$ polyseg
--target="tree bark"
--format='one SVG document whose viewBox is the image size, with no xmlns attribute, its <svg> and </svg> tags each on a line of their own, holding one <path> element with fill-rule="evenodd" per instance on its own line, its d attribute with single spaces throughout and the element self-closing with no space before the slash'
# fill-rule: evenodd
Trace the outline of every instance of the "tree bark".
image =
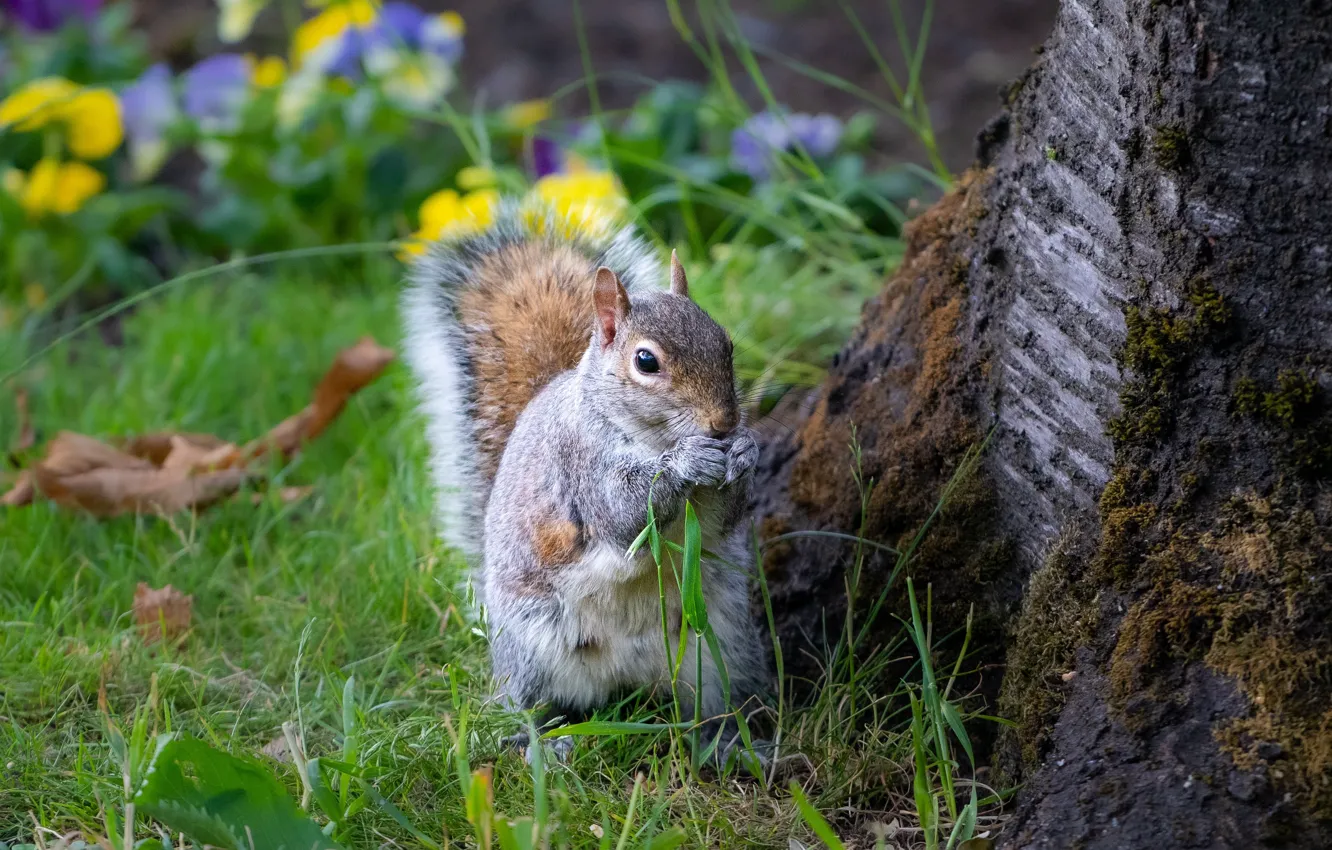
<svg viewBox="0 0 1332 850">
<path fill-rule="evenodd" d="M 976 471 L 956 486 L 909 568 L 919 587 L 932 584 L 937 635 L 959 626 L 973 606 L 981 694 L 1018 725 L 991 748 L 1001 776 L 1024 783 L 1001 847 L 1329 847 L 1332 837 L 1332 4 L 1323 0 L 1064 0 L 1055 28 L 1034 66 L 1009 91 L 1007 110 L 980 137 L 980 164 L 910 228 L 908 258 L 875 299 L 790 436 L 767 447 L 759 485 L 762 532 L 769 537 L 798 529 L 835 529 L 904 547 L 930 515 L 969 449 L 991 436 Z M 847 544 L 801 537 L 770 548 L 765 564 L 788 668 L 812 678 L 846 603 Z M 856 599 L 861 608 L 884 588 L 894 561 L 878 556 L 865 563 Z M 854 436 L 873 495 L 863 509 L 849 449 Z M 897 624 L 881 615 L 874 638 L 887 641 Z"/>
</svg>

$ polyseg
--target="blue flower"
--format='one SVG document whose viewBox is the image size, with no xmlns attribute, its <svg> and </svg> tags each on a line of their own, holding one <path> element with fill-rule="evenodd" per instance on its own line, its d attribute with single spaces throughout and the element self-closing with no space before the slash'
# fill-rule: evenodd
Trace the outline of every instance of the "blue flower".
<svg viewBox="0 0 1332 850">
<path fill-rule="evenodd" d="M 452 64 L 460 61 L 463 51 L 462 35 L 464 30 L 461 18 L 455 13 L 446 13 L 430 16 L 421 22 L 419 29 L 420 46 L 423 51 L 434 54 Z"/>
<path fill-rule="evenodd" d="M 840 142 L 843 130 L 842 123 L 836 118 L 828 114 L 814 115 L 798 114 L 788 117 L 788 125 L 794 138 L 813 157 L 819 158 L 828 156 L 835 152 Z"/>
<path fill-rule="evenodd" d="M 72 19 L 81 18 L 86 21 L 93 19 L 101 5 L 101 0 L 4 0 L 0 7 L 20 21 L 30 30 L 42 32 L 56 30 Z"/>
<path fill-rule="evenodd" d="M 136 81 L 119 93 L 121 115 L 129 141 L 130 155 L 135 175 L 138 179 L 145 179 L 155 174 L 167 154 L 166 129 L 179 118 L 179 112 L 172 89 L 172 78 L 166 64 L 159 63 L 151 67 Z"/>
<path fill-rule="evenodd" d="M 363 61 L 371 42 L 368 32 L 357 28 L 350 28 L 338 37 L 337 47 L 331 58 L 323 69 L 327 74 L 345 78 L 352 81 L 361 80 L 363 69 Z"/>
<path fill-rule="evenodd" d="M 184 74 L 183 103 L 185 112 L 207 129 L 232 126 L 248 94 L 250 70 L 242 55 L 223 53 L 204 59 Z"/>
<path fill-rule="evenodd" d="M 835 152 L 843 131 L 842 123 L 832 115 L 780 114 L 766 111 L 750 117 L 744 125 L 733 132 L 731 158 L 733 166 L 757 180 L 768 178 L 773 158 L 781 152 L 802 148 L 813 158 L 824 158 Z"/>
<path fill-rule="evenodd" d="M 405 2 L 388 2 L 381 7 L 373 32 L 375 38 L 380 39 L 391 45 L 414 50 L 420 48 L 422 31 L 428 16 L 415 6 Z"/>
</svg>

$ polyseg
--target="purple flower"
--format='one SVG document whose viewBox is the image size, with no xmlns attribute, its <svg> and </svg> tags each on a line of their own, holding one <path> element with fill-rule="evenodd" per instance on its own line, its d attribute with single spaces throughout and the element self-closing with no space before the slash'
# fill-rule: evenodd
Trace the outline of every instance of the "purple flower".
<svg viewBox="0 0 1332 850">
<path fill-rule="evenodd" d="M 427 17 L 425 13 L 409 3 L 401 2 L 388 2 L 383 5 L 373 28 L 373 37 L 384 40 L 388 45 L 415 50 L 421 46 L 422 30 L 426 23 Z"/>
<path fill-rule="evenodd" d="M 373 23 L 367 28 L 350 27 L 340 35 L 338 51 L 325 70 L 330 74 L 359 81 L 367 64 L 367 56 L 373 52 L 383 53 L 419 49 L 421 42 L 421 30 L 426 19 L 425 13 L 406 2 L 391 2 L 383 5 Z M 369 64 L 372 68 L 393 64 L 381 61 L 376 65 L 372 58 Z"/>
<path fill-rule="evenodd" d="M 370 39 L 366 31 L 353 27 L 348 29 L 339 36 L 337 51 L 324 70 L 330 75 L 343 77 L 354 82 L 362 77 L 363 59 L 370 44 Z"/>
<path fill-rule="evenodd" d="M 363 52 L 370 55 L 367 65 L 370 69 L 395 67 L 397 63 L 392 56 L 403 51 L 421 52 L 434 55 L 453 65 L 462 55 L 461 37 L 455 25 L 451 24 L 448 15 L 428 15 L 412 4 L 396 0 L 385 4 L 368 32 Z"/>
<path fill-rule="evenodd" d="M 796 114 L 788 118 L 788 125 L 795 140 L 813 157 L 825 157 L 834 153 L 840 141 L 843 129 L 840 120 L 828 114 L 814 115 Z"/>
<path fill-rule="evenodd" d="M 373 24 L 366 28 L 350 27 L 339 36 L 337 50 L 325 69 L 328 74 L 359 81 L 367 64 L 367 56 L 373 52 L 381 53 L 420 49 L 421 32 L 426 20 L 425 13 L 405 2 L 391 2 L 383 5 Z M 373 59 L 369 64 L 375 66 Z"/>
<path fill-rule="evenodd" d="M 449 63 L 456 63 L 462 56 L 463 46 L 459 20 L 446 14 L 425 17 L 420 23 L 418 30 L 420 47 L 423 51 L 437 55 Z"/>
<path fill-rule="evenodd" d="M 121 113 L 127 134 L 134 138 L 149 140 L 161 138 L 167 127 L 179 116 L 172 90 L 172 79 L 168 67 L 162 62 L 149 67 L 138 80 L 120 92 Z"/>
<path fill-rule="evenodd" d="M 136 179 L 146 179 L 157 172 L 169 152 L 165 135 L 169 126 L 179 118 L 179 112 L 172 89 L 172 77 L 166 65 L 160 63 L 151 67 L 135 82 L 121 91 L 119 97 L 121 114 L 128 139 L 131 164 Z"/>
<path fill-rule="evenodd" d="M 72 18 L 79 17 L 85 20 L 91 19 L 101 7 L 101 0 L 0 0 L 4 10 L 24 24 L 28 29 L 43 32 L 57 29 Z"/>
<path fill-rule="evenodd" d="M 548 138 L 540 136 L 533 136 L 531 150 L 534 176 L 538 179 L 561 171 L 564 166 L 564 152 L 556 142 Z"/>
<path fill-rule="evenodd" d="M 805 114 L 781 115 L 766 111 L 751 117 L 744 125 L 733 132 L 731 157 L 733 166 L 759 181 L 769 176 L 771 163 L 777 153 L 801 147 L 812 157 L 819 158 L 828 156 L 836 150 L 842 135 L 842 122 L 830 115 L 811 115 Z"/>
<path fill-rule="evenodd" d="M 249 67 L 241 55 L 222 53 L 203 60 L 184 74 L 183 102 L 185 112 L 200 122 L 228 123 L 233 120 L 243 103 L 247 94 L 249 81 Z"/>
</svg>

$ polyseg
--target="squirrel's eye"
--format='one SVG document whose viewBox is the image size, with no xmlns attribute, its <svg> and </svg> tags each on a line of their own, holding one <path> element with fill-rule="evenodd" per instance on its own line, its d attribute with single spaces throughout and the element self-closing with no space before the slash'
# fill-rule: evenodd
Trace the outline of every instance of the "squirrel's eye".
<svg viewBox="0 0 1332 850">
<path fill-rule="evenodd" d="M 650 351 L 641 347 L 635 353 L 634 361 L 637 369 L 642 373 L 650 374 L 659 372 L 660 367 L 656 356 Z"/>
</svg>

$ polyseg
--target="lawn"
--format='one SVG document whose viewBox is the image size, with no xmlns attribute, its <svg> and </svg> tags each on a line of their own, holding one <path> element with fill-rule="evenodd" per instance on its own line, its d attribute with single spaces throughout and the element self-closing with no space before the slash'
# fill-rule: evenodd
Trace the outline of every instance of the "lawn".
<svg viewBox="0 0 1332 850">
<path fill-rule="evenodd" d="M 137 717 L 149 734 L 183 730 L 229 752 L 256 755 L 299 798 L 302 785 L 283 744 L 283 723 L 300 735 L 307 756 L 338 759 L 364 767 L 388 807 L 369 797 L 353 804 L 334 834 L 346 847 L 427 846 L 400 821 L 439 844 L 474 841 L 459 780 L 458 757 L 465 754 L 472 768 L 493 764 L 494 808 L 510 818 L 534 812 L 534 770 L 499 742 L 518 722 L 489 706 L 485 636 L 468 615 L 461 563 L 435 541 L 422 433 L 406 368 L 396 363 L 354 399 L 330 429 L 273 478 L 273 485 L 311 485 L 313 494 L 290 505 L 259 489 L 195 515 L 95 519 L 43 503 L 5 511 L 0 557 L 0 841 L 26 842 L 60 833 L 104 834 L 125 809 L 122 768 L 108 737 L 112 725 L 129 735 Z M 35 354 L 16 379 L 30 391 L 33 418 L 43 440 L 64 429 L 105 437 L 172 428 L 248 440 L 302 407 L 335 353 L 367 333 L 390 347 L 397 344 L 397 268 L 386 261 L 315 260 L 218 275 L 166 288 L 124 315 L 121 344 L 110 347 L 89 331 L 49 348 L 11 336 L 0 365 L 8 373 Z M 870 821 L 891 821 L 898 792 L 910 786 L 901 767 L 910 738 L 904 698 L 858 686 L 848 706 L 849 688 L 826 683 L 820 700 L 780 718 L 787 757 L 766 785 L 749 777 L 690 776 L 667 734 L 583 738 L 570 763 L 545 768 L 553 844 L 571 846 L 785 846 L 789 837 L 815 844 L 786 787 L 795 778 L 841 827 L 863 836 Z M 194 598 L 192 626 L 182 641 L 145 645 L 130 611 L 137 584 L 171 585 Z M 697 275 L 703 299 L 735 327 L 755 315 L 753 298 L 731 298 L 721 267 Z M 661 720 L 656 707 L 641 695 L 600 715 L 615 720 Z M 340 807 L 357 801 L 359 785 L 331 776 Z M 861 293 L 850 291 L 830 333 L 843 333 Z M 764 343 L 784 335 L 780 321 L 768 315 L 762 323 Z M 785 347 L 818 356 L 818 342 L 806 336 Z M 16 422 L 7 402 L 0 435 L 12 435 Z M 141 818 L 138 837 L 154 834 Z M 310 805 L 321 824 L 329 812 Z"/>
<path fill-rule="evenodd" d="M 537 211 L 598 201 L 606 222 L 633 222 L 663 253 L 677 247 L 689 271 L 691 293 L 736 339 L 736 369 L 761 415 L 782 389 L 816 385 L 869 298 L 902 259 L 905 209 L 946 187 L 915 70 L 900 84 L 884 66 L 896 106 L 853 87 L 872 109 L 850 119 L 789 113 L 769 92 L 727 3 L 707 7 L 709 84 L 652 83 L 630 111 L 591 115 L 560 115 L 558 98 L 461 114 L 441 72 L 426 104 L 402 96 L 416 62 L 443 72 L 457 60 L 462 21 L 412 12 L 410 27 L 372 1 L 352 4 L 398 41 L 398 71 L 366 74 L 222 51 L 178 75 L 151 61 L 120 7 L 32 39 L 15 29 L 7 39 L 18 70 L 0 102 L 30 119 L 0 126 L 0 229 L 19 236 L 0 244 L 0 446 L 20 433 L 12 395 L 27 391 L 38 443 L 0 469 L 7 478 L 62 430 L 106 440 L 171 429 L 248 442 L 303 407 L 336 354 L 365 335 L 398 347 L 397 296 L 405 266 L 387 255 L 485 221 L 501 191 Z M 340 847 L 772 847 L 853 846 L 952 848 L 977 829 L 975 784 L 962 781 L 963 720 L 929 670 L 928 611 L 892 645 L 844 651 L 861 623 L 830 623 L 825 675 L 793 703 L 789 679 L 753 726 L 779 743 L 780 758 L 758 777 L 693 765 L 685 731 L 659 698 L 637 693 L 601 711 L 567 763 L 529 763 L 503 741 L 525 722 L 492 706 L 486 633 L 469 611 L 463 563 L 436 541 L 422 427 L 406 368 L 396 362 L 288 465 L 273 464 L 267 481 L 198 513 L 96 519 L 43 501 L 0 514 L 0 849 L 97 841 L 108 848 L 201 846 L 201 831 L 179 821 L 169 840 L 145 793 L 174 775 L 156 745 L 171 736 L 251 761 L 235 797 L 290 798 Z M 134 599 L 141 585 L 191 596 L 190 628 L 177 640 L 149 641 L 135 619 Z M 934 171 L 877 161 L 870 151 L 876 112 L 907 122 L 933 155 Z M 327 47 L 360 45 L 342 7 L 311 3 L 292 48 L 319 32 Z M 153 182 L 168 149 L 197 153 L 205 169 L 189 192 Z M 723 32 L 764 101 L 759 113 L 738 96 L 715 40 Z M 194 786 L 218 775 L 198 763 L 163 793 L 182 811 Z M 901 42 L 909 68 L 918 68 L 926 24 L 914 46 Z M 90 133 L 120 115 L 126 134 Z M 278 847 L 267 833 L 229 846 Z M 283 501 L 286 485 L 310 488 L 302 499 Z M 110 300 L 110 318 L 86 311 Z"/>
</svg>

